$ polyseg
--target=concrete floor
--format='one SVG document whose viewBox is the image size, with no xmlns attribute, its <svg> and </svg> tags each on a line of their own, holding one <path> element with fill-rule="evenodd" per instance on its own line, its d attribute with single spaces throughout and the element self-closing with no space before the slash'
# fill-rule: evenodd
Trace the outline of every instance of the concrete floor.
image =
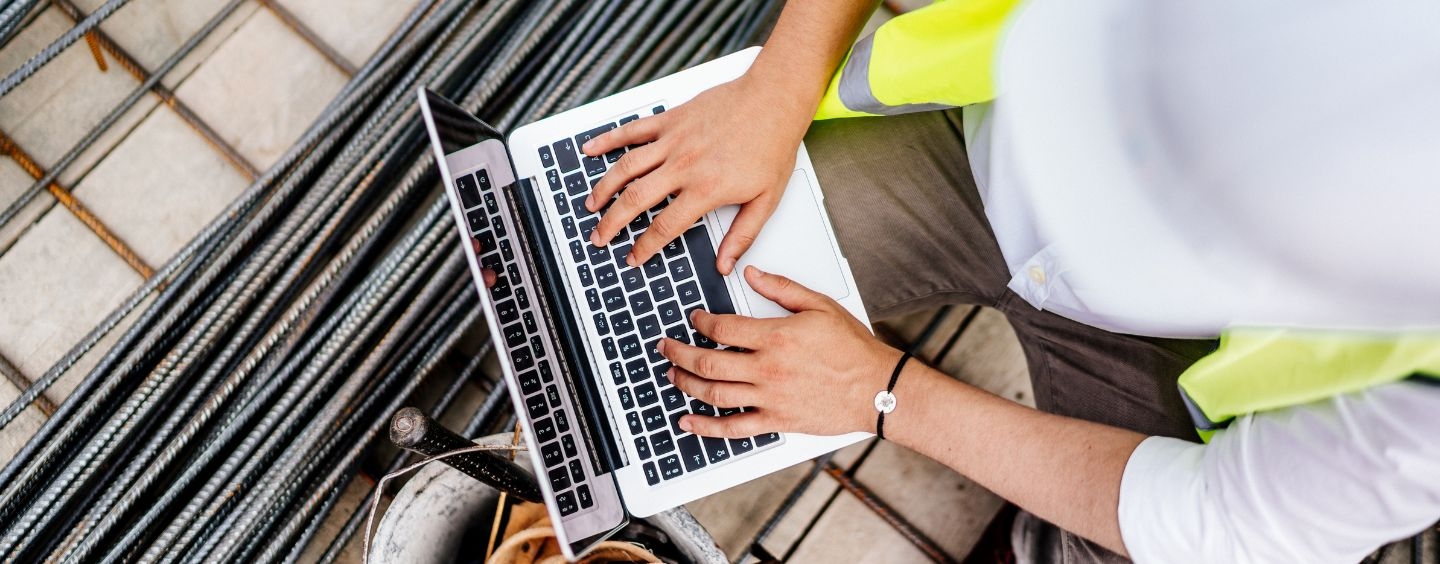
<svg viewBox="0 0 1440 564">
<path fill-rule="evenodd" d="M 9 404 L 27 382 L 40 376 L 143 281 L 146 269 L 161 266 L 249 183 L 254 170 L 263 170 L 282 154 L 414 4 L 414 0 L 273 0 L 246 2 L 164 80 L 178 100 L 239 156 L 228 160 L 171 106 L 150 94 L 60 176 L 59 183 L 137 259 L 128 262 L 80 219 L 88 212 L 61 205 L 48 193 L 40 194 L 0 236 L 0 355 L 15 365 L 18 383 L 0 378 L 0 403 Z M 139 83 L 108 56 L 105 72 L 81 42 L 0 101 L 0 128 L 42 168 L 51 166 Z M 902 447 L 886 443 L 878 445 L 853 474 L 955 558 L 963 558 L 1002 502 L 963 477 Z M 822 474 L 763 545 L 777 556 L 793 549 L 794 562 L 913 562 L 926 558 L 874 513 Z M 154 69 L 222 7 L 224 0 L 134 0 L 100 27 L 145 68 Z M 985 310 L 939 365 L 945 371 L 1016 401 L 1030 402 L 1023 356 L 1002 315 Z M 733 559 L 746 550 L 755 533 L 810 467 L 804 464 L 689 505 Z M 0 432 L 0 463 L 7 462 L 127 326 L 126 322 L 46 393 L 44 401 Z M 0 53 L 0 73 L 8 73 L 74 24 L 61 10 L 50 6 Z M 35 181 L 16 158 L 0 158 L 0 205 L 8 204 Z M 318 539 L 325 544 L 370 484 L 356 482 Z M 924 314 L 891 323 L 894 332 L 913 338 L 930 316 Z M 837 463 L 850 468 L 864 443 L 839 454 Z M 949 315 L 938 335 L 948 338 L 964 311 Z M 104 0 L 72 0 L 86 14 Z M 347 560 L 360 561 L 358 537 L 347 553 Z M 938 338 L 925 353 L 932 356 L 944 339 Z M 813 519 L 809 533 L 796 542 Z"/>
</svg>

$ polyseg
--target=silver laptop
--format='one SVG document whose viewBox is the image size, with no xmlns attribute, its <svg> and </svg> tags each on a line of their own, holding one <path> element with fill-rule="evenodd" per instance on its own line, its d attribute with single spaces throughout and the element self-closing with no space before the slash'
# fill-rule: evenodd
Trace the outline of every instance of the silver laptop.
<svg viewBox="0 0 1440 564">
<path fill-rule="evenodd" d="M 629 268 L 623 261 L 629 246 L 667 202 L 637 217 L 605 248 L 587 243 L 600 216 L 582 205 L 591 188 L 623 154 L 623 150 L 591 159 L 578 150 L 586 140 L 619 125 L 673 108 L 706 89 L 741 76 L 760 50 L 754 47 L 521 127 L 506 138 L 476 117 L 433 92 L 421 89 L 418 98 L 460 234 L 481 241 L 481 253 L 464 245 L 509 390 L 549 512 L 567 557 L 575 558 L 623 527 L 631 516 L 645 517 L 782 469 L 865 438 L 864 433 L 827 437 L 775 432 L 738 440 L 701 437 L 679 430 L 678 419 L 686 413 L 726 416 L 745 408 L 716 408 L 683 394 L 663 376 L 670 366 L 654 349 L 664 336 L 706 347 L 723 347 L 690 328 L 687 312 L 696 309 L 766 318 L 789 313 L 753 291 L 739 274 L 747 264 L 784 275 L 834 298 L 863 322 L 869 323 L 847 263 L 837 245 L 808 154 L 801 145 L 795 168 L 777 211 L 730 276 L 721 276 L 715 268 L 716 248 L 738 212 L 733 206 L 711 212 L 644 265 Z M 496 284 L 486 289 L 480 269 L 496 273 Z"/>
</svg>

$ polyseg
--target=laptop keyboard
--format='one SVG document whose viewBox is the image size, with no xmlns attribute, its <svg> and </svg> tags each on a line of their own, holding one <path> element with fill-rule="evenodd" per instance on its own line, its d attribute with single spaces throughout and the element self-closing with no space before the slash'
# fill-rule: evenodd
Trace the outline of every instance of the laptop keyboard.
<svg viewBox="0 0 1440 564">
<path fill-rule="evenodd" d="M 581 438 L 577 427 L 556 378 L 544 341 L 546 337 L 537 325 L 536 319 L 541 315 L 523 283 L 512 246 L 486 171 L 482 170 L 471 174 L 463 175 L 455 180 L 472 236 L 480 240 L 482 246 L 481 265 L 496 273 L 496 282 L 490 289 L 505 346 L 515 367 L 524 405 L 539 446 L 545 468 L 544 472 L 552 486 L 560 512 L 564 517 L 592 507 L 595 503 L 577 445 Z"/>
<path fill-rule="evenodd" d="M 629 267 L 624 261 L 635 240 L 670 202 L 669 198 L 634 219 L 605 247 L 594 247 L 588 241 L 604 210 L 592 214 L 583 205 L 592 187 L 629 148 L 621 148 L 598 157 L 588 157 L 578 150 L 587 140 L 641 117 L 639 112 L 538 149 L 551 196 L 560 213 L 565 242 L 584 288 L 581 308 L 601 342 L 603 362 L 618 391 L 619 405 L 625 419 L 623 427 L 639 456 L 647 482 L 652 486 L 747 455 L 782 440 L 777 432 L 731 440 L 697 436 L 680 430 L 679 419 L 689 413 L 711 416 L 739 413 L 745 408 L 717 408 L 685 395 L 664 376 L 672 366 L 654 350 L 662 336 L 709 349 L 720 346 L 691 328 L 688 313 L 699 308 L 715 313 L 736 313 L 724 280 L 714 266 L 716 259 L 707 227 L 700 221 L 641 266 Z M 664 106 L 654 106 L 649 114 L 663 113 Z"/>
</svg>

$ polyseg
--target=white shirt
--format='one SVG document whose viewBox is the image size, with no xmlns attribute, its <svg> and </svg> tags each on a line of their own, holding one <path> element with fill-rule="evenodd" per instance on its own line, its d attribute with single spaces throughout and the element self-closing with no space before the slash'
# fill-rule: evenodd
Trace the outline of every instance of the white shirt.
<svg viewBox="0 0 1440 564">
<path fill-rule="evenodd" d="M 997 65 L 998 101 L 965 109 L 967 146 L 988 215 L 1013 278 L 1008 286 L 1032 305 L 1106 330 L 1154 336 L 1211 337 L 1233 325 L 1389 330 L 1440 330 L 1440 32 L 1440 4 L 1428 1 L 1369 3 L 1228 0 L 1198 3 L 1161 3 L 1138 0 L 1038 0 L 1022 7 L 1006 36 Z M 1240 419 L 1206 446 L 1152 437 L 1132 454 L 1123 480 L 1119 513 L 1126 547 L 1138 562 L 1286 561 L 1353 562 L 1383 543 L 1413 534 L 1440 517 L 1440 388 L 1406 382 Z"/>
</svg>

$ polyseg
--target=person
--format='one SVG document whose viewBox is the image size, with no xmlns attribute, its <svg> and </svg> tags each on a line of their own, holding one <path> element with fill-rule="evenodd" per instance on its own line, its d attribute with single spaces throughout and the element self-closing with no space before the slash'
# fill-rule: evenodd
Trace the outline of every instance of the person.
<svg viewBox="0 0 1440 564">
<path fill-rule="evenodd" d="M 687 416 L 680 425 L 698 434 L 738 438 L 772 430 L 815 434 L 871 431 L 952 467 L 1039 518 L 1017 532 L 1019 555 L 1030 560 L 1180 562 L 1354 562 L 1387 542 L 1413 535 L 1440 519 L 1440 339 L 1440 259 L 1432 219 L 1440 209 L 1440 73 L 1440 9 L 1433 3 L 1150 3 L 1134 0 L 1000 2 L 949 0 L 897 18 L 848 51 L 875 2 L 796 1 L 788 3 L 749 72 L 663 114 L 631 123 L 586 143 L 587 154 L 637 144 L 592 191 L 590 210 L 611 201 L 591 242 L 604 246 L 623 224 L 670 194 L 676 198 L 633 245 L 632 265 L 645 260 L 702 214 L 725 204 L 741 208 L 717 252 L 717 267 L 795 314 L 766 320 L 696 312 L 692 323 L 714 340 L 741 350 L 710 350 L 662 340 L 676 386 L 709 404 L 757 408 L 729 417 Z M 802 138 L 812 156 L 832 220 L 872 319 L 884 319 L 949 303 L 985 304 L 1007 315 L 1026 354 L 1038 411 L 998 398 L 904 357 L 826 297 L 782 277 L 735 265 L 777 205 Z"/>
</svg>

